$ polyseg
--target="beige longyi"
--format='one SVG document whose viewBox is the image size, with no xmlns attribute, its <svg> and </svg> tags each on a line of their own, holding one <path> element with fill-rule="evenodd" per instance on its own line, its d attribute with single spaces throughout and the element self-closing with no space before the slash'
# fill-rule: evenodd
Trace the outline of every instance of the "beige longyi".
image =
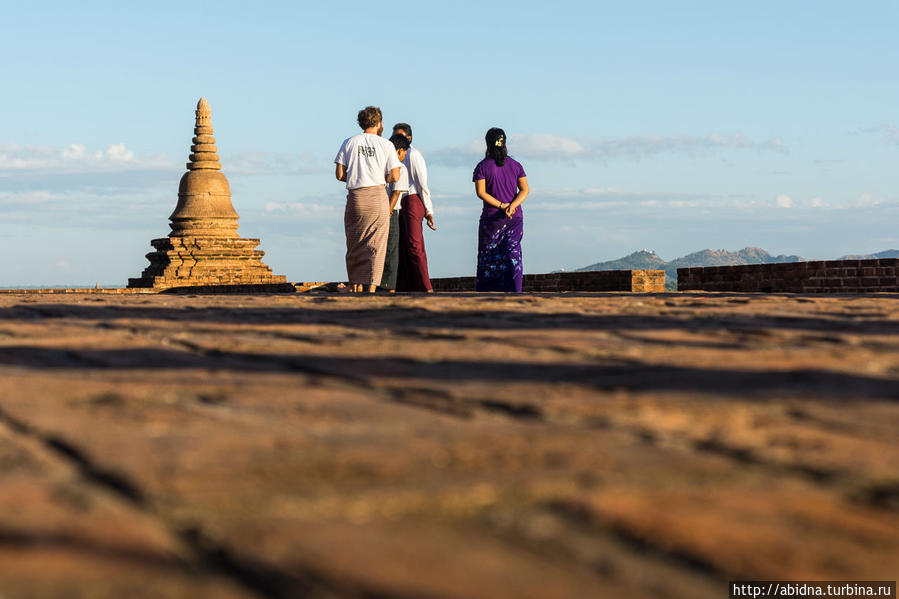
<svg viewBox="0 0 899 599">
<path fill-rule="evenodd" d="M 344 218 L 347 250 L 346 255 L 348 282 L 366 285 L 378 285 L 381 281 L 386 254 L 389 231 L 389 202 L 385 185 L 358 188 L 348 191 Z"/>
</svg>

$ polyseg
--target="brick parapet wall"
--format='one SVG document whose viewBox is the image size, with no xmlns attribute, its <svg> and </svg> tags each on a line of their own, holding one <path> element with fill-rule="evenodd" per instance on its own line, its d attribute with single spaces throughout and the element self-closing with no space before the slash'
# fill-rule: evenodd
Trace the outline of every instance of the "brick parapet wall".
<svg viewBox="0 0 899 599">
<path fill-rule="evenodd" d="M 42 294 L 50 295 L 61 294 L 87 294 L 120 295 L 151 294 L 158 293 L 158 290 L 150 289 L 117 288 L 23 288 L 21 289 L 0 289 L 0 295 Z"/>
<path fill-rule="evenodd" d="M 843 293 L 894 292 L 899 291 L 899 259 L 885 259 L 816 261 L 751 265 L 684 268 L 678 269 L 678 291 L 699 290 L 729 292 L 783 292 L 806 293 Z"/>
<path fill-rule="evenodd" d="M 523 292 L 624 292 L 649 293 L 665 291 L 665 273 L 661 270 L 616 270 L 554 273 L 525 275 L 523 279 Z M 0 290 L 0 294 L 69 294 L 73 293 L 122 295 L 156 293 L 201 294 L 238 293 L 280 293 L 305 292 L 312 289 L 334 285 L 320 282 L 299 282 L 293 283 L 195 285 L 165 288 L 126 288 L 14 289 Z M 475 291 L 476 277 L 432 278 L 434 289 L 438 291 Z"/>
<path fill-rule="evenodd" d="M 522 284 L 523 292 L 600 292 L 604 291 L 633 292 L 664 292 L 665 275 L 663 270 L 617 270 L 615 271 L 587 271 L 524 275 Z M 435 291 L 475 291 L 476 281 L 475 277 L 434 278 L 431 281 Z"/>
<path fill-rule="evenodd" d="M 39 294 L 43 295 L 76 294 L 125 295 L 169 293 L 170 294 L 244 294 L 271 293 L 301 293 L 327 284 L 320 282 L 297 282 L 291 283 L 233 285 L 196 285 L 161 289 L 154 288 L 66 288 L 0 289 L 0 295 Z"/>
</svg>

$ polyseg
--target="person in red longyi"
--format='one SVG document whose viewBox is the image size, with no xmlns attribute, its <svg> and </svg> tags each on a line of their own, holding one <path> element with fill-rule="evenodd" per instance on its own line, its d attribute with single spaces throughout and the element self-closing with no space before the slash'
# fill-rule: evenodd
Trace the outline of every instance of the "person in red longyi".
<svg viewBox="0 0 899 599">
<path fill-rule="evenodd" d="M 402 200 L 402 207 L 400 213 L 400 241 L 399 264 L 397 279 L 397 291 L 415 291 L 432 293 L 433 290 L 429 276 L 423 233 L 422 220 L 426 222 L 429 228 L 436 231 L 430 194 L 427 179 L 427 170 L 423 156 L 415 147 L 411 145 L 402 163 L 407 167 L 409 178 L 409 192 Z M 397 123 L 393 129 L 394 135 L 398 133 L 407 137 L 411 144 L 412 136 L 411 126 L 406 123 Z"/>
</svg>

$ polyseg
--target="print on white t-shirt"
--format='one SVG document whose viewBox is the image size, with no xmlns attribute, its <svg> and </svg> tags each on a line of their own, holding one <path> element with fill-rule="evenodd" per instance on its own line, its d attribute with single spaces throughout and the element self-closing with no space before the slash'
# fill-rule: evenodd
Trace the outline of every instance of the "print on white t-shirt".
<svg viewBox="0 0 899 599">
<path fill-rule="evenodd" d="M 363 133 L 344 140 L 334 160 L 335 164 L 342 164 L 347 168 L 346 187 L 349 190 L 365 187 L 386 185 L 386 172 L 401 166 L 392 143 L 376 134 Z"/>
</svg>

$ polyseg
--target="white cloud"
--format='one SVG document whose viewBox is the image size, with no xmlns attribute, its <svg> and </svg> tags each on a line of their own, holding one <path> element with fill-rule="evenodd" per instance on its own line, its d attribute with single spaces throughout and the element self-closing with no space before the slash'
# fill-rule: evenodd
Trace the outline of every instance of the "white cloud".
<svg viewBox="0 0 899 599">
<path fill-rule="evenodd" d="M 892 122 L 865 129 L 858 131 L 858 133 L 873 133 L 882 135 L 889 143 L 899 144 L 899 126 Z"/>
<path fill-rule="evenodd" d="M 265 213 L 272 215 L 283 216 L 296 216 L 309 218 L 326 215 L 330 217 L 338 214 L 343 211 L 344 207 L 343 203 L 325 204 L 313 202 L 280 202 L 268 201 L 264 208 Z"/>
<path fill-rule="evenodd" d="M 16 193 L 4 192 L 0 192 L 0 205 L 6 210 L 17 207 L 32 207 L 50 203 L 60 200 L 59 194 L 55 194 L 45 190 L 34 190 L 32 191 Z"/>
<path fill-rule="evenodd" d="M 789 149 L 783 142 L 782 138 L 778 137 L 775 137 L 763 143 L 759 148 L 781 152 L 779 153 L 789 153 Z"/>
<path fill-rule="evenodd" d="M 317 155 L 309 153 L 299 154 L 284 152 L 244 152 L 227 156 L 222 158 L 223 168 L 227 174 L 270 175 L 324 174 L 333 171 L 333 155 Z"/>
<path fill-rule="evenodd" d="M 607 160 L 617 158 L 637 160 L 664 153 L 692 154 L 723 149 L 750 149 L 780 152 L 788 152 L 787 148 L 779 137 L 761 143 L 741 135 L 723 135 L 715 133 L 705 136 L 686 135 L 674 136 L 638 136 L 604 139 L 538 133 L 529 135 L 516 134 L 510 135 L 509 148 L 511 154 L 529 160 Z M 428 153 L 427 157 L 430 162 L 451 166 L 469 166 L 477 158 L 483 156 L 484 146 L 482 141 L 475 140 L 466 144 L 447 147 Z"/>
<path fill-rule="evenodd" d="M 141 170 L 160 170 L 173 168 L 175 163 L 164 156 L 146 157 L 137 158 L 133 152 L 124 143 L 112 144 L 104 150 L 89 152 L 85 144 L 73 143 L 65 147 L 43 146 L 24 146 L 16 144 L 0 145 L 0 176 L 11 176 L 31 173 L 52 174 L 78 174 Z"/>
<path fill-rule="evenodd" d="M 884 203 L 884 198 L 875 194 L 866 192 L 860 194 L 858 200 L 856 204 L 859 207 L 871 207 L 878 206 Z"/>
<path fill-rule="evenodd" d="M 26 146 L 15 144 L 0 145 L 0 176 L 13 176 L 31 173 L 52 174 L 86 174 L 146 170 L 150 171 L 165 170 L 183 170 L 183 162 L 172 160 L 163 155 L 151 156 L 138 156 L 123 143 L 112 144 L 101 150 L 89 150 L 85 144 L 73 143 L 63 147 L 45 146 Z M 328 172 L 333 168 L 330 156 L 321 155 L 266 152 L 246 152 L 222 157 L 225 174 L 275 175 L 280 174 L 315 174 Z"/>
<path fill-rule="evenodd" d="M 549 212 L 620 211 L 627 211 L 637 214 L 645 213 L 650 214 L 662 209 L 671 209 L 681 212 L 687 212 L 692 209 L 696 210 L 737 208 L 744 209 L 756 206 L 742 196 L 734 194 L 718 195 L 672 191 L 629 191 L 610 188 L 582 188 L 578 189 L 541 189 L 537 200 L 528 200 L 529 204 L 525 204 L 527 212 Z M 441 215 L 459 212 L 469 213 L 473 207 L 478 207 L 480 202 L 472 202 L 470 195 L 460 194 L 442 194 L 439 211 Z"/>
<path fill-rule="evenodd" d="M 111 145 L 105 152 L 105 158 L 112 162 L 131 162 L 134 158 L 134 153 L 126 148 L 124 142 L 119 144 Z"/>
<path fill-rule="evenodd" d="M 699 207 L 699 202 L 693 201 L 675 200 L 671 200 L 667 202 L 667 206 L 674 208 L 692 208 Z"/>
<path fill-rule="evenodd" d="M 577 157 L 589 152 L 589 146 L 586 141 L 566 136 L 549 134 L 538 134 L 528 136 L 513 135 L 510 140 L 521 154 L 532 158 L 541 156 L 566 158 Z"/>
<path fill-rule="evenodd" d="M 888 140 L 894 143 L 899 144 L 899 128 L 895 123 L 891 123 L 886 126 L 886 132 Z"/>
<path fill-rule="evenodd" d="M 82 144 L 71 144 L 63 149 L 61 155 L 64 160 L 81 160 L 86 154 L 86 147 Z"/>
<path fill-rule="evenodd" d="M 149 223 L 165 225 L 167 215 L 175 205 L 171 194 L 163 195 L 156 191 L 138 186 L 130 189 L 118 191 L 106 190 L 97 191 L 77 190 L 56 191 L 48 190 L 0 191 L 0 211 L 3 215 L 3 224 L 54 227 L 82 227 L 86 230 L 96 230 L 138 228 L 145 226 Z"/>
<path fill-rule="evenodd" d="M 525 206 L 528 211 L 552 212 L 567 211 L 624 211 L 636 215 L 651 215 L 665 211 L 669 214 L 681 213 L 686 214 L 703 212 L 723 215 L 739 213 L 749 216 L 767 217 L 772 205 L 798 214 L 802 211 L 841 210 L 848 211 L 866 208 L 886 209 L 899 207 L 899 198 L 892 198 L 872 193 L 862 193 L 855 197 L 825 201 L 820 197 L 799 201 L 784 193 L 776 195 L 773 201 L 763 196 L 734 194 L 690 193 L 675 191 L 629 191 L 616 189 L 585 188 L 581 189 L 540 189 L 539 200 Z M 441 207 L 456 203 L 456 197 L 448 197 Z M 458 200 L 463 201 L 469 197 L 459 195 Z"/>
</svg>

